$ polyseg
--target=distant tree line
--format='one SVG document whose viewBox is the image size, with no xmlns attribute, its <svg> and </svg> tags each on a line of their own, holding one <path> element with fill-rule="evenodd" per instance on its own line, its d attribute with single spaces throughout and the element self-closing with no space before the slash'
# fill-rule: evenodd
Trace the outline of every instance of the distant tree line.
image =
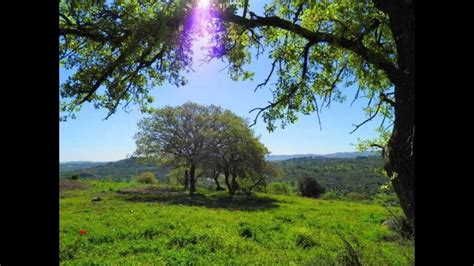
<svg viewBox="0 0 474 266">
<path fill-rule="evenodd" d="M 284 171 L 283 177 L 279 181 L 289 182 L 293 188 L 297 187 L 300 180 L 307 176 L 315 177 L 320 184 L 325 187 L 327 191 L 333 191 L 340 195 L 345 195 L 348 193 L 355 192 L 363 194 L 369 197 L 381 192 L 381 186 L 388 182 L 387 178 L 380 171 L 384 163 L 382 159 L 378 156 L 371 156 L 367 157 L 358 157 L 353 159 L 327 158 L 314 158 L 306 157 L 274 162 L 273 163 L 281 167 Z"/>
</svg>

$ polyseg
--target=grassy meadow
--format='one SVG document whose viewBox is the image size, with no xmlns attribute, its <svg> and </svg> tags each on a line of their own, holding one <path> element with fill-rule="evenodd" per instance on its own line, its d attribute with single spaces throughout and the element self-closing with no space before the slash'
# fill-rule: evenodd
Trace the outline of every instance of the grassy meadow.
<svg viewBox="0 0 474 266">
<path fill-rule="evenodd" d="M 180 190 L 158 185 L 147 185 L 134 182 L 88 181 L 62 180 L 60 196 L 60 265 L 358 265 L 412 265 L 414 260 L 414 248 L 413 241 L 403 239 L 382 224 L 391 215 L 386 208 L 374 203 L 326 200 L 258 193 L 253 196 L 238 195 L 230 202 L 225 190 L 218 192 L 202 190 L 192 198 Z M 99 196 L 100 201 L 92 201 Z"/>
</svg>

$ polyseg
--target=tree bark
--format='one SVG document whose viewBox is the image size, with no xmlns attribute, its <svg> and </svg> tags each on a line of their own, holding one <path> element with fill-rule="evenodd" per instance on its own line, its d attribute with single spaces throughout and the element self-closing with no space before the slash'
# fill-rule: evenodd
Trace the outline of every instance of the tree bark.
<svg viewBox="0 0 474 266">
<path fill-rule="evenodd" d="M 392 134 L 388 143 L 385 153 L 385 169 L 391 179 L 393 187 L 400 201 L 400 204 L 406 216 L 407 220 L 410 224 L 414 225 L 415 213 L 415 148 L 414 150 L 415 136 L 414 105 L 414 89 L 409 87 L 396 87 L 397 101 L 397 107 L 395 110 L 396 115 Z"/>
<path fill-rule="evenodd" d="M 235 193 L 238 189 L 238 183 L 237 185 L 236 180 L 237 176 L 233 174 L 232 177 L 231 183 L 232 189 L 232 195 L 236 194 Z"/>
<path fill-rule="evenodd" d="M 188 187 L 189 181 L 189 173 L 187 169 L 185 170 L 184 183 L 184 190 L 186 191 Z"/>
<path fill-rule="evenodd" d="M 229 179 L 230 174 L 228 173 L 230 172 L 226 171 L 224 173 L 226 186 L 227 186 L 230 198 L 232 198 L 234 194 L 233 187 Z"/>
<path fill-rule="evenodd" d="M 190 195 L 193 196 L 195 191 L 196 191 L 195 185 L 196 181 L 195 172 L 195 167 L 193 164 L 190 169 L 189 175 L 190 187 Z"/>
<path fill-rule="evenodd" d="M 219 172 L 214 171 L 213 176 L 213 178 L 216 184 L 216 190 L 219 191 L 224 189 L 221 187 L 218 179 L 220 174 Z"/>
<path fill-rule="evenodd" d="M 415 113 L 415 27 L 414 0 L 410 1 L 394 0 L 388 1 L 374 0 L 375 5 L 389 16 L 391 29 L 396 45 L 398 54 L 397 61 L 400 71 L 402 74 L 400 80 L 393 80 L 395 87 L 395 107 L 394 105 L 395 117 L 393 131 L 385 151 L 384 156 L 386 162 L 384 167 L 391 179 L 392 183 L 408 222 L 414 227 L 415 217 Z"/>
</svg>

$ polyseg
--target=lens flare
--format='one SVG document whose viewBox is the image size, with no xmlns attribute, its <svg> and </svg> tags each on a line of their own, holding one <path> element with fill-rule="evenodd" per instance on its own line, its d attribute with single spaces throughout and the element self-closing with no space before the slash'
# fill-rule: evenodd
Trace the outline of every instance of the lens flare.
<svg viewBox="0 0 474 266">
<path fill-rule="evenodd" d="M 210 4 L 210 0 L 198 0 L 198 8 L 208 8 Z"/>
<path fill-rule="evenodd" d="M 213 13 L 213 9 L 216 8 L 215 4 L 215 0 L 193 0 L 194 5 L 185 23 L 184 32 L 183 36 L 180 38 L 192 38 L 192 43 L 193 57 L 198 55 L 207 58 L 216 56 L 222 54 L 224 50 L 224 46 L 219 44 L 219 37 L 224 29 L 222 23 L 215 19 Z M 203 54 L 204 50 L 208 53 Z"/>
</svg>

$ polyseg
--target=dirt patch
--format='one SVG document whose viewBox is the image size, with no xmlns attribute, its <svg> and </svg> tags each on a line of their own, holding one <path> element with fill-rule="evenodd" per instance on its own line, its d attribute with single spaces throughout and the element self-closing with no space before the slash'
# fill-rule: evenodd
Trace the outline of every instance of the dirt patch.
<svg viewBox="0 0 474 266">
<path fill-rule="evenodd" d="M 60 191 L 71 190 L 75 190 L 80 189 L 85 190 L 83 189 L 88 189 L 91 187 L 90 185 L 79 181 L 74 180 L 70 180 L 64 179 L 66 180 L 60 180 L 59 185 Z"/>
</svg>

